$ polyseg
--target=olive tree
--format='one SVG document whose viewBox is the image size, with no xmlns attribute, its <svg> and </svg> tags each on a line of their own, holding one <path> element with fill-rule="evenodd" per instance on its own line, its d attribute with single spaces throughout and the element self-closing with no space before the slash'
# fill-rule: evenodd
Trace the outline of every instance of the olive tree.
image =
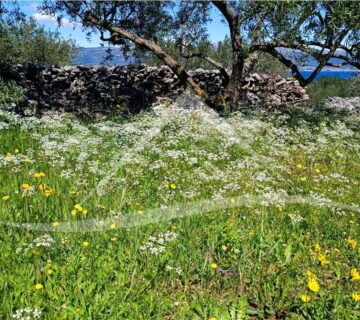
<svg viewBox="0 0 360 320">
<path fill-rule="evenodd" d="M 304 86 L 310 83 L 324 66 L 335 66 L 330 59 L 334 57 L 342 59 L 341 65 L 350 64 L 359 68 L 360 52 L 359 42 L 360 18 L 360 3 L 353 1 L 297 1 L 293 0 L 283 1 L 255 1 L 251 0 L 233 1 L 217 0 L 213 1 L 44 1 L 41 9 L 48 14 L 56 14 L 59 18 L 66 17 L 81 24 L 90 33 L 98 30 L 101 40 L 120 46 L 124 50 L 134 50 L 135 47 L 150 51 L 169 66 L 183 84 L 187 84 L 197 94 L 209 102 L 207 95 L 195 82 L 182 64 L 161 45 L 161 39 L 172 40 L 176 45 L 181 56 L 187 59 L 203 59 L 220 70 L 226 86 L 225 100 L 232 110 L 236 110 L 243 96 L 242 81 L 254 67 L 261 53 L 268 53 L 292 71 L 293 76 Z M 230 72 L 221 63 L 201 52 L 201 45 L 198 51 L 189 50 L 208 38 L 207 26 L 211 19 L 210 10 L 216 10 L 222 17 L 229 29 L 231 48 Z M 307 79 L 302 76 L 297 63 L 286 55 L 284 50 L 295 50 L 304 55 L 310 55 L 318 61 L 318 65 Z"/>
<path fill-rule="evenodd" d="M 5 23 L 0 23 L 0 47 L 4 50 L 0 50 L 0 61 L 11 64 L 26 63 L 43 64 L 47 65 L 54 64 L 64 65 L 72 62 L 77 52 L 77 48 L 74 41 L 63 39 L 58 31 L 46 31 L 43 26 L 39 26 L 34 18 L 30 18 L 29 20 L 19 21 L 10 25 Z"/>
</svg>

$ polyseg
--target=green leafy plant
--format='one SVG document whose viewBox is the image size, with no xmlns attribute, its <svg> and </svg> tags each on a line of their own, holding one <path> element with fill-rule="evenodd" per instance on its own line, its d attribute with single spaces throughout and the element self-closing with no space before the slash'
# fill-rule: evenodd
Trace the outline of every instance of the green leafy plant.
<svg viewBox="0 0 360 320">
<path fill-rule="evenodd" d="M 323 103 L 327 97 L 353 97 L 360 96 L 360 92 L 359 88 L 360 84 L 360 77 L 356 77 L 348 79 L 347 80 L 334 77 L 324 77 L 308 86 L 307 90 L 309 94 L 310 98 L 309 104 L 314 105 L 318 105 Z"/>
<path fill-rule="evenodd" d="M 15 105 L 24 99 L 24 89 L 20 87 L 14 82 L 10 82 L 8 83 L 4 81 L 0 78 L 0 109 L 4 109 L 9 110 L 13 109 Z"/>
<path fill-rule="evenodd" d="M 56 64 L 63 65 L 71 63 L 74 58 L 77 51 L 78 50 L 73 40 L 67 40 L 63 39 L 58 31 L 48 31 L 43 28 L 45 27 L 38 26 L 34 18 L 31 18 L 27 21 L 22 21 L 12 25 L 5 24 L 0 22 L 0 47 L 2 48 L 0 51 L 0 61 L 12 64 L 34 63 L 37 64 Z"/>
</svg>

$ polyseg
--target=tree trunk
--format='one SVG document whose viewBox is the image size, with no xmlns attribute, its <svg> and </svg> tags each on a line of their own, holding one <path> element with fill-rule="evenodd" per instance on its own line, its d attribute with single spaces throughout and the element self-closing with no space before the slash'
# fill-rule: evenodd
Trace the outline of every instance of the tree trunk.
<svg viewBox="0 0 360 320">
<path fill-rule="evenodd" d="M 243 77 L 244 78 L 248 76 L 253 70 L 255 66 L 255 64 L 259 57 L 259 52 L 252 52 L 245 60 L 244 62 Z"/>
<path fill-rule="evenodd" d="M 225 95 L 225 101 L 229 106 L 231 111 L 235 111 L 238 110 L 239 104 L 243 96 L 241 86 L 242 86 L 244 63 L 245 57 L 242 48 L 242 40 L 240 34 L 240 16 L 235 16 L 230 27 L 230 31 L 232 46 L 232 59 L 231 74 Z"/>
</svg>

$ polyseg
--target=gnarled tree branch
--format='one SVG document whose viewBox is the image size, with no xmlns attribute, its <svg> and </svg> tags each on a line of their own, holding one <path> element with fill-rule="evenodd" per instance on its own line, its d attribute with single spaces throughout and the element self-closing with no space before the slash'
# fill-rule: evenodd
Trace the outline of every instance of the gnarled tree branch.
<svg viewBox="0 0 360 320">
<path fill-rule="evenodd" d="M 219 70 L 221 74 L 224 78 L 226 83 L 228 83 L 229 79 L 229 75 L 224 66 L 223 65 L 212 58 L 203 54 L 199 52 L 195 53 L 183 54 L 181 54 L 182 57 L 188 59 L 196 57 L 199 58 L 203 59 L 213 65 Z"/>
</svg>

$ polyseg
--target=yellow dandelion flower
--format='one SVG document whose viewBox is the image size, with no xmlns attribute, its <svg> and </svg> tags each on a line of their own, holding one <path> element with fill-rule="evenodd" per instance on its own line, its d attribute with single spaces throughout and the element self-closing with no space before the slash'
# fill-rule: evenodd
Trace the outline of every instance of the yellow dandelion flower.
<svg viewBox="0 0 360 320">
<path fill-rule="evenodd" d="M 353 281 L 360 281 L 360 274 L 357 269 L 353 268 L 351 271 L 351 276 Z"/>
<path fill-rule="evenodd" d="M 39 290 L 43 289 L 43 285 L 39 283 L 38 282 L 35 286 L 36 291 L 37 290 Z"/>
<path fill-rule="evenodd" d="M 310 279 L 317 279 L 316 275 L 312 272 L 311 272 L 309 269 L 306 273 L 310 281 Z"/>
<path fill-rule="evenodd" d="M 300 180 L 301 181 L 303 182 L 307 180 L 307 178 L 305 177 L 301 177 Z"/>
<path fill-rule="evenodd" d="M 15 149 L 15 153 L 18 154 L 20 152 L 19 149 Z"/>
<path fill-rule="evenodd" d="M 172 183 L 171 182 L 170 187 L 172 190 L 176 190 L 177 187 L 176 184 Z"/>
<path fill-rule="evenodd" d="M 300 163 L 295 166 L 299 169 L 302 169 L 302 164 Z"/>
<path fill-rule="evenodd" d="M 360 294 L 356 292 L 353 292 L 352 295 L 352 299 L 356 302 L 360 302 Z"/>
<path fill-rule="evenodd" d="M 353 239 L 349 238 L 347 240 L 348 245 L 353 249 L 355 249 L 355 248 L 357 245 L 357 241 Z"/>
<path fill-rule="evenodd" d="M 53 274 L 53 270 L 52 269 L 48 269 L 47 272 L 48 275 L 52 275 Z"/>
<path fill-rule="evenodd" d="M 321 171 L 319 168 L 316 168 L 315 171 L 318 175 Z"/>
<path fill-rule="evenodd" d="M 38 173 L 34 173 L 33 176 L 34 178 L 38 179 L 42 177 L 45 177 L 47 175 L 45 173 L 41 172 L 36 172 Z"/>
<path fill-rule="evenodd" d="M 76 210 L 81 212 L 82 210 L 83 212 L 83 209 L 81 205 L 80 204 L 76 204 L 74 207 Z"/>
<path fill-rule="evenodd" d="M 319 252 L 321 251 L 321 247 L 319 243 L 315 243 L 314 246 L 314 247 L 318 253 Z"/>
<path fill-rule="evenodd" d="M 320 286 L 316 279 L 314 278 L 309 278 L 308 284 L 308 288 L 312 291 L 316 293 L 317 292 L 319 292 L 320 288 Z"/>
<path fill-rule="evenodd" d="M 8 201 L 10 198 L 10 196 L 6 195 L 7 196 L 3 196 L 2 199 L 4 202 Z"/>
<path fill-rule="evenodd" d="M 310 298 L 311 299 L 309 295 L 304 294 L 300 296 L 300 299 L 305 303 L 306 303 L 310 302 Z"/>
<path fill-rule="evenodd" d="M 74 210 L 71 211 L 71 215 L 74 216 L 76 216 L 77 212 L 78 211 L 74 209 Z"/>
<path fill-rule="evenodd" d="M 83 209 L 82 213 L 85 215 L 89 212 L 87 211 L 89 210 Z"/>
<path fill-rule="evenodd" d="M 59 224 L 59 222 L 57 221 L 53 222 L 52 225 L 53 227 L 57 227 Z"/>
<path fill-rule="evenodd" d="M 211 317 L 207 320 L 219 320 L 215 317 Z"/>
<path fill-rule="evenodd" d="M 84 241 L 83 243 L 83 247 L 88 247 L 89 246 L 89 242 L 88 241 Z"/>
<path fill-rule="evenodd" d="M 49 197 L 53 194 L 53 190 L 51 189 L 46 189 L 46 191 L 45 189 L 43 193 L 44 195 L 44 196 L 48 198 Z"/>
<path fill-rule="evenodd" d="M 211 269 L 217 269 L 218 267 L 217 263 L 211 263 L 210 266 Z"/>
<path fill-rule="evenodd" d="M 227 246 L 223 245 L 221 246 L 223 247 L 221 247 L 223 251 L 226 251 L 227 250 Z"/>
<path fill-rule="evenodd" d="M 110 225 L 111 230 L 112 229 L 115 229 L 116 225 L 114 223 Z"/>
<path fill-rule="evenodd" d="M 27 190 L 28 190 L 32 187 L 27 183 L 23 183 L 22 185 L 22 189 Z"/>
<path fill-rule="evenodd" d="M 319 254 L 318 257 L 318 261 L 322 264 L 320 265 L 325 265 L 330 263 L 330 261 L 326 258 L 325 254 Z"/>
<path fill-rule="evenodd" d="M 170 186 L 169 183 L 165 183 L 164 185 L 164 189 L 167 190 L 171 187 Z"/>
</svg>

